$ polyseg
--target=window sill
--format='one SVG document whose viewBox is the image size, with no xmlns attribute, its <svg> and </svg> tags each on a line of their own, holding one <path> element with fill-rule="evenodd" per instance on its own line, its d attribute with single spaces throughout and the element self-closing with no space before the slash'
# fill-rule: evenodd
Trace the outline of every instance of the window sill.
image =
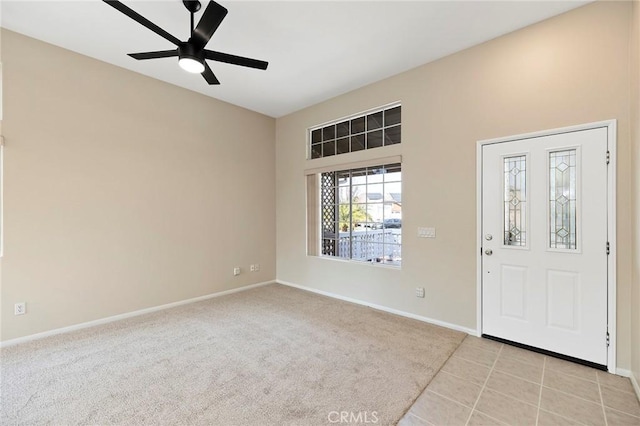
<svg viewBox="0 0 640 426">
<path fill-rule="evenodd" d="M 381 268 L 398 271 L 401 271 L 403 265 L 394 265 L 382 263 L 372 262 L 366 262 L 329 256 L 307 255 L 308 258 L 313 258 L 341 263 L 355 265 L 360 265 L 370 267 Z"/>
</svg>

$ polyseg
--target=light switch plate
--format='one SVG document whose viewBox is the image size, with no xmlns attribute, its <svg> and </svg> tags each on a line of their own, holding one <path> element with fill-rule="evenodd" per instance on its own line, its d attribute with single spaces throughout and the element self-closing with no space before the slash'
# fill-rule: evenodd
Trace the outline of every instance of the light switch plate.
<svg viewBox="0 0 640 426">
<path fill-rule="evenodd" d="M 418 237 L 423 238 L 435 238 L 436 236 L 436 229 L 433 227 L 419 227 L 418 230 Z"/>
</svg>

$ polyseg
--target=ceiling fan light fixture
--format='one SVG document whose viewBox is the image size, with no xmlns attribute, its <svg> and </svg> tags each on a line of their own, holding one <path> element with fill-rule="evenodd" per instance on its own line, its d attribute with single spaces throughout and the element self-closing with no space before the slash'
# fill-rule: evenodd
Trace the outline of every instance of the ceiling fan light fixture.
<svg viewBox="0 0 640 426">
<path fill-rule="evenodd" d="M 183 43 L 179 45 L 178 50 L 179 64 L 181 68 L 190 73 L 203 73 L 205 69 L 204 58 L 203 52 L 195 48 L 192 44 L 188 43 Z"/>
<path fill-rule="evenodd" d="M 190 73 L 202 73 L 205 69 L 204 65 L 202 61 L 196 58 L 188 57 L 181 57 L 178 62 L 181 68 L 186 71 Z"/>
</svg>

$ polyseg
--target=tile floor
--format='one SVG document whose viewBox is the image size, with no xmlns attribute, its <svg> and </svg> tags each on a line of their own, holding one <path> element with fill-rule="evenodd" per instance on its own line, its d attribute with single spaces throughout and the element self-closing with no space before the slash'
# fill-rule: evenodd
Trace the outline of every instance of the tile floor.
<svg viewBox="0 0 640 426">
<path fill-rule="evenodd" d="M 397 425 L 402 426 L 427 425 L 465 426 L 498 425 L 603 425 L 607 426 L 630 425 L 640 426 L 640 405 L 629 379 L 614 375 L 587 367 L 485 339 L 468 336 Z"/>
</svg>

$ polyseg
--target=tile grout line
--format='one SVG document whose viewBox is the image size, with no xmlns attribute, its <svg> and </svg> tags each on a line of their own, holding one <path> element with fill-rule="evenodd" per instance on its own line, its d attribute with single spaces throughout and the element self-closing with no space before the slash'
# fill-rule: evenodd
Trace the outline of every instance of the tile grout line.
<svg viewBox="0 0 640 426">
<path fill-rule="evenodd" d="M 501 420 L 499 420 L 492 416 L 480 410 L 476 409 L 475 408 L 474 412 L 480 413 L 488 417 L 496 422 L 496 425 L 503 426 L 509 426 L 508 423 L 506 423 Z"/>
<path fill-rule="evenodd" d="M 568 392 L 563 390 L 558 389 L 548 386 L 543 386 L 546 388 L 554 391 L 555 392 L 559 393 L 576 398 L 589 403 L 598 405 L 598 402 L 588 399 L 582 397 Z M 602 398 L 601 401 L 600 405 L 604 405 L 602 403 Z"/>
<path fill-rule="evenodd" d="M 600 381 L 600 379 L 597 373 L 596 374 L 596 378 L 598 386 L 598 390 L 600 397 L 601 406 L 604 418 L 605 424 L 605 426 L 608 426 L 608 422 L 602 392 Z"/>
<path fill-rule="evenodd" d="M 580 425 L 587 426 L 586 424 L 580 421 L 570 417 L 565 416 L 549 410 L 543 409 L 539 409 L 541 410 L 554 415 L 555 416 L 559 417 L 566 420 L 570 422 L 576 423 Z"/>
<path fill-rule="evenodd" d="M 443 398 L 449 401 L 453 402 L 466 408 L 470 408 L 472 409 L 474 407 L 465 404 L 452 398 L 429 389 L 426 389 L 424 393 L 429 392 L 433 394 Z M 413 414 L 417 417 L 420 417 L 415 414 Z"/>
<path fill-rule="evenodd" d="M 509 355 L 505 355 L 503 354 L 504 357 L 509 360 L 514 361 L 525 364 L 529 366 L 537 367 L 539 366 L 535 364 L 530 362 L 524 361 L 519 358 L 514 357 Z M 466 358 L 460 355 L 456 355 L 454 352 L 454 357 L 468 361 L 478 365 L 483 365 L 481 366 L 489 367 L 485 364 L 479 363 L 478 361 L 471 359 Z M 474 349 L 478 349 L 494 354 L 500 354 L 501 352 L 502 351 L 496 352 L 488 351 L 484 349 L 474 347 Z"/>
<path fill-rule="evenodd" d="M 628 391 L 620 388 L 616 386 L 608 385 L 610 384 L 601 383 L 600 385 L 604 388 L 618 392 L 629 394 L 636 396 L 635 391 Z"/>
<path fill-rule="evenodd" d="M 538 403 L 536 418 L 536 426 L 538 426 L 539 421 L 539 417 L 541 406 L 541 398 L 544 385 L 545 370 L 546 362 L 547 357 L 545 356 L 543 359 L 542 373 L 540 387 Z"/>
<path fill-rule="evenodd" d="M 472 416 L 485 389 L 490 377 L 494 370 L 501 353 L 504 347 L 504 343 L 500 348 L 498 352 L 490 370 L 478 395 L 474 404 L 465 423 L 465 426 L 468 426 L 470 420 Z"/>
<path fill-rule="evenodd" d="M 640 416 L 637 416 L 624 411 L 606 406 L 605 407 L 605 408 L 615 412 L 630 416 L 636 418 L 640 419 Z"/>
<path fill-rule="evenodd" d="M 451 357 L 455 358 L 469 362 L 470 362 L 476 365 L 485 367 L 486 368 L 491 368 L 489 365 L 480 363 L 474 360 L 469 359 L 458 355 L 456 355 L 455 354 Z"/>
<path fill-rule="evenodd" d="M 516 401 L 533 407 L 536 408 L 536 405 L 532 403 L 525 401 L 511 395 L 505 393 L 501 391 L 487 387 L 486 389 L 492 392 L 500 395 L 506 398 L 515 400 Z M 496 372 L 501 372 L 497 370 L 496 370 Z"/>
</svg>

